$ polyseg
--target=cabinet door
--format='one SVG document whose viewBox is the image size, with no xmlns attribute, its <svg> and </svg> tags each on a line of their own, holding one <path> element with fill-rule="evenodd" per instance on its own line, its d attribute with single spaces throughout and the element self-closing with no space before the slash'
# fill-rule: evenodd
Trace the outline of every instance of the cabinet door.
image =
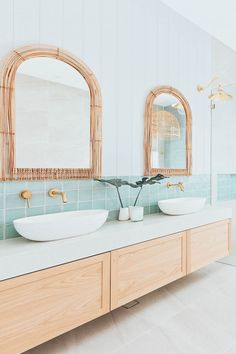
<svg viewBox="0 0 236 354">
<path fill-rule="evenodd" d="M 223 221 L 196 228 L 188 231 L 187 234 L 187 273 L 190 273 L 202 267 L 219 259 L 228 255 L 230 251 L 231 237 L 231 224 L 230 220 L 225 220 Z"/>
<path fill-rule="evenodd" d="M 111 308 L 114 309 L 128 302 L 146 294 L 179 278 L 183 277 L 186 273 L 186 232 L 150 241 L 111 252 Z"/>
<path fill-rule="evenodd" d="M 18 354 L 70 330 L 109 311 L 110 275 L 110 253 L 105 254 L 74 262 L 22 276 L 12 279 L 0 282 L 0 354 Z"/>
</svg>

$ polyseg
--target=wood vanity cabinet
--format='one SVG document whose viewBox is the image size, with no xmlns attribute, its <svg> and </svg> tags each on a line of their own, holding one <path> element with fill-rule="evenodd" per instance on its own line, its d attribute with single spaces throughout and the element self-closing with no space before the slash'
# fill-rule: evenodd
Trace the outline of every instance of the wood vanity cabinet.
<svg viewBox="0 0 236 354">
<path fill-rule="evenodd" d="M 177 234 L 142 243 L 117 250 L 111 252 L 111 310 L 131 301 L 173 281 L 186 275 L 186 232 L 182 232 Z"/>
<path fill-rule="evenodd" d="M 190 273 L 199 269 L 217 260 L 226 256 L 230 254 L 231 240 L 231 221 L 230 219 L 192 229 L 187 231 L 187 273 Z"/>
<path fill-rule="evenodd" d="M 231 235 L 231 220 L 225 220 L 204 226 L 122 248 L 106 253 L 10 279 L 0 282 L 0 354 L 19 354 L 102 315 L 112 310 L 163 286 L 229 254 Z"/>
<path fill-rule="evenodd" d="M 112 310 L 165 285 L 228 255 L 230 250 L 231 240 L 231 220 L 225 220 L 223 221 L 214 223 L 169 236 L 164 237 L 117 250 L 111 252 L 111 310 Z"/>
<path fill-rule="evenodd" d="M 25 351 L 106 313 L 110 311 L 110 253 L 100 255 L 69 263 L 26 275 L 8 280 L 0 282 L 0 354 L 18 354 Z"/>
</svg>

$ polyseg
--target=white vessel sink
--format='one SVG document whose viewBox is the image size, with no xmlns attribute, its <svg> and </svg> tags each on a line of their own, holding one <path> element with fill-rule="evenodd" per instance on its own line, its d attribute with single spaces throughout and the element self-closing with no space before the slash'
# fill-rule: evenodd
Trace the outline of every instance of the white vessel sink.
<svg viewBox="0 0 236 354">
<path fill-rule="evenodd" d="M 194 213 L 201 210 L 204 206 L 206 202 L 206 198 L 194 198 L 188 197 L 190 198 L 178 198 L 174 199 L 160 200 L 158 203 L 159 207 L 163 213 L 170 215 L 182 215 L 187 214 Z"/>
<path fill-rule="evenodd" d="M 107 218 L 108 214 L 108 210 L 85 210 L 81 211 L 77 211 L 57 213 L 23 218 L 14 220 L 14 226 L 17 232 L 24 237 L 30 240 L 37 241 L 49 241 L 61 239 L 69 238 L 86 234 L 93 232 L 100 228 L 105 222 Z"/>
</svg>

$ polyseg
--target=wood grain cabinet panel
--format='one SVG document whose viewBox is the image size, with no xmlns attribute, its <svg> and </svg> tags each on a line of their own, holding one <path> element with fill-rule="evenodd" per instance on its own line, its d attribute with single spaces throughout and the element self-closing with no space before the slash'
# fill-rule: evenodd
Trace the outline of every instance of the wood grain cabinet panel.
<svg viewBox="0 0 236 354">
<path fill-rule="evenodd" d="M 0 354 L 19 354 L 102 315 L 112 310 L 182 277 L 204 266 L 229 254 L 231 242 L 231 220 L 229 219 L 172 235 L 156 239 L 109 252 L 104 254 L 69 263 L 0 282 Z"/>
<path fill-rule="evenodd" d="M 207 225 L 190 230 L 187 233 L 187 273 L 190 273 L 203 267 L 225 256 L 229 255 L 231 243 L 231 220 L 225 220 L 223 221 Z"/>
<path fill-rule="evenodd" d="M 114 309 L 173 281 L 186 275 L 186 232 L 181 233 L 165 237 L 117 250 L 111 252 L 111 309 Z"/>
<path fill-rule="evenodd" d="M 110 311 L 110 253 L 97 256 L 40 271 L 16 278 L 0 282 L 0 354 L 18 354 L 27 350 L 106 313 Z"/>
</svg>

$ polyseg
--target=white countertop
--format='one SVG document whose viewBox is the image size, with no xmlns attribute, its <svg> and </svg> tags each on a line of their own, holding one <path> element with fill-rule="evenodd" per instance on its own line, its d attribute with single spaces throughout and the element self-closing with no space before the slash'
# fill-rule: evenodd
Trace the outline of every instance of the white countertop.
<svg viewBox="0 0 236 354">
<path fill-rule="evenodd" d="M 162 214 L 153 214 L 145 217 L 144 221 L 136 223 L 128 221 L 124 222 L 108 222 L 99 230 L 91 234 L 68 239 L 48 242 L 36 242 L 27 240 L 22 237 L 0 241 L 0 280 L 3 280 L 69 262 L 117 249 L 182 231 L 233 217 L 231 208 L 209 208 L 209 207 L 200 212 L 193 214 L 178 216 L 170 216 Z"/>
</svg>

